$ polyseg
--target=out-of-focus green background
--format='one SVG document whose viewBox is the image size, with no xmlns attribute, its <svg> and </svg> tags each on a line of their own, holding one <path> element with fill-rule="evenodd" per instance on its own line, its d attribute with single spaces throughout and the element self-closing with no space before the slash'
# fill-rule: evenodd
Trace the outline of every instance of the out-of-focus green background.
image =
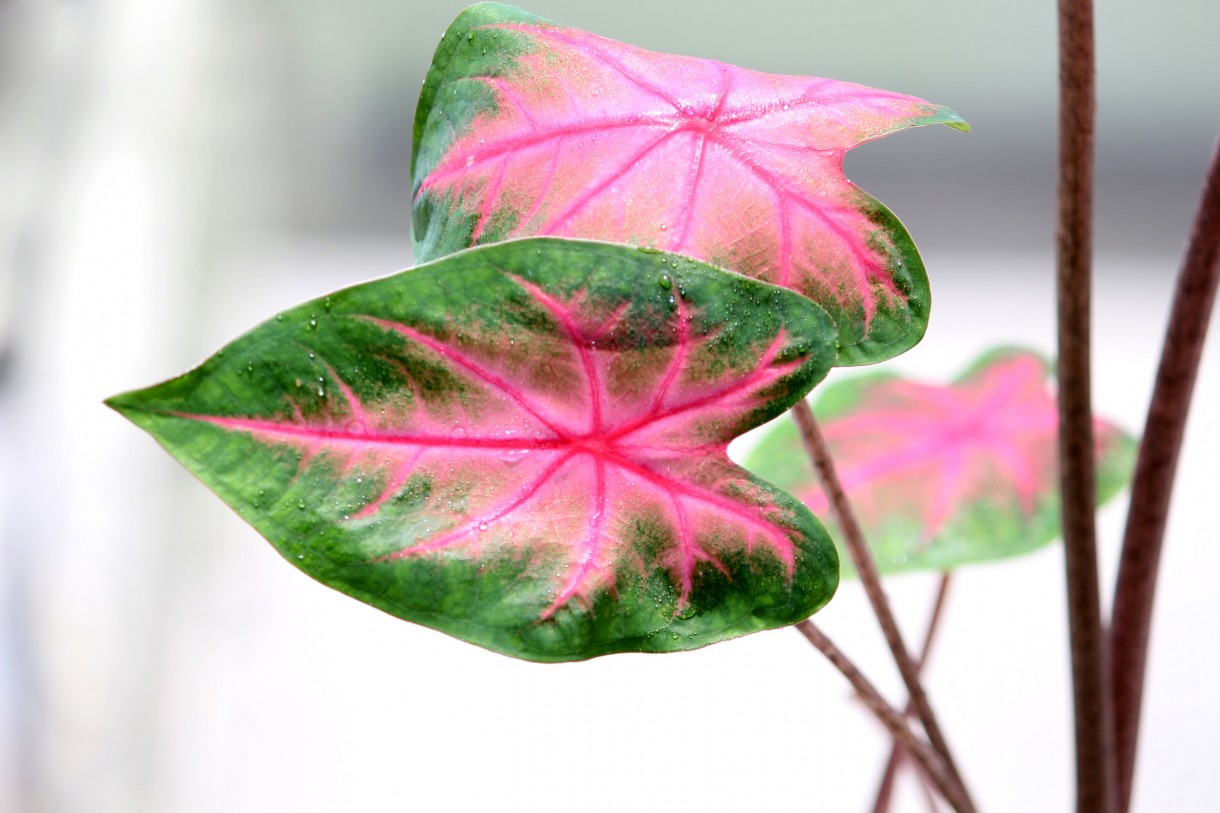
<svg viewBox="0 0 1220 813">
<path fill-rule="evenodd" d="M 0 811 L 525 810 L 865 808 L 886 742 L 837 677 L 792 631 L 771 632 L 683 656 L 620 656 L 582 665 L 547 667 L 512 662 L 388 618 L 307 581 L 135 429 L 99 405 L 105 396 L 176 374 L 280 307 L 410 265 L 410 133 L 416 95 L 437 39 L 463 3 L 192 0 L 0 0 Z M 1052 263 L 1057 65 L 1054 4 L 964 2 L 535 2 L 530 11 L 655 50 L 705 56 L 769 72 L 827 76 L 910 93 L 953 107 L 975 126 L 970 136 L 927 127 L 862 147 L 847 157 L 848 175 L 900 214 L 925 253 L 935 301 L 929 337 L 894 368 L 945 381 L 989 342 L 1020 342 L 1053 353 Z M 1098 4 L 1097 408 L 1138 432 L 1176 265 L 1220 118 L 1220 6 L 1210 0 L 1153 4 L 1119 0 Z M 984 810 L 1059 810 L 1070 806 L 1070 730 L 1059 552 L 1055 548 L 1019 561 L 962 572 L 928 682 Z M 1210 505 L 1220 479 L 1218 413 L 1220 378 L 1214 338 L 1207 351 L 1165 563 L 1137 803 L 1142 810 L 1209 811 L 1220 796 L 1220 702 L 1214 689 L 1220 665 L 1210 619 L 1220 611 L 1210 577 L 1220 566 Z M 821 619 L 898 703 L 902 699 L 857 588 L 848 584 Z M 933 581 L 914 576 L 891 584 L 912 638 L 918 637 Z M 1122 503 L 1102 516 L 1105 576 L 1111 578 Z M 919 791 L 905 782 L 900 807 L 921 810 Z"/>
</svg>

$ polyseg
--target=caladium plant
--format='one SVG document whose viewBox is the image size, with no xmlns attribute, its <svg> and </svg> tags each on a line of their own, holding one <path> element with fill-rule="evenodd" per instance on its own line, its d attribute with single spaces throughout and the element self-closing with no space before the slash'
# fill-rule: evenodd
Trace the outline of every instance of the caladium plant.
<svg viewBox="0 0 1220 813">
<path fill-rule="evenodd" d="M 947 570 L 963 564 L 990 560 L 1032 551 L 1061 535 L 1056 457 L 1058 416 L 1047 362 L 1033 352 L 1003 347 L 985 354 L 950 386 L 926 384 L 885 373 L 863 375 L 825 387 L 814 405 L 841 481 L 852 502 L 881 572 L 921 569 Z M 745 462 L 748 468 L 800 497 L 818 514 L 826 513 L 826 493 L 814 477 L 793 421 L 785 417 L 771 425 Z M 1098 501 L 1113 497 L 1130 479 L 1136 444 L 1132 437 L 1100 418 L 1095 423 Z"/>
<path fill-rule="evenodd" d="M 444 35 L 425 81 L 415 119 L 413 163 L 416 259 L 427 260 L 473 245 L 532 234 L 600 239 L 674 251 L 798 291 L 823 305 L 837 323 L 840 335 L 839 364 L 867 364 L 895 356 L 917 343 L 925 331 L 930 296 L 923 265 L 907 230 L 886 207 L 851 184 L 842 172 L 843 156 L 850 148 L 904 128 L 940 122 L 965 131 L 969 126 L 951 110 L 910 96 L 827 79 L 770 75 L 707 60 L 651 52 L 552 23 L 509 6 L 483 2 L 462 12 Z"/>
<path fill-rule="evenodd" d="M 182 377 L 107 402 L 146 430 L 306 573 L 371 605 L 501 652 L 536 660 L 573 660 L 615 651 L 676 651 L 803 619 L 827 602 L 837 585 L 836 553 L 824 529 L 800 502 L 729 462 L 728 441 L 788 409 L 827 373 L 835 358 L 835 328 L 824 311 L 797 294 L 673 255 L 621 246 L 541 238 L 474 249 L 296 307 L 259 326 Z"/>
</svg>

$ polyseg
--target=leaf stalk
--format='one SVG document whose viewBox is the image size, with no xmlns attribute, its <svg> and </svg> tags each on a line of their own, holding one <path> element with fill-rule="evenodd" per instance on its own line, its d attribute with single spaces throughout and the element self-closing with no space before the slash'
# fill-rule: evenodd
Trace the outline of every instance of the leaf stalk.
<svg viewBox="0 0 1220 813">
<path fill-rule="evenodd" d="M 876 798 L 872 809 L 874 813 L 887 813 L 890 807 L 894 782 L 899 768 L 906 753 L 901 742 L 895 738 L 880 782 Z M 921 652 L 916 666 L 921 674 L 926 665 L 945 605 L 951 580 L 952 572 L 948 571 L 942 574 L 927 627 Z M 913 704 L 909 700 L 903 714 L 909 718 L 914 712 Z"/>
<path fill-rule="evenodd" d="M 1110 683 L 1113 698 L 1118 780 L 1118 809 L 1125 812 L 1130 806 L 1152 611 L 1168 512 L 1188 412 L 1220 276 L 1220 140 L 1214 150 L 1178 279 L 1135 471 L 1113 604 Z"/>
<path fill-rule="evenodd" d="M 912 756 L 944 797 L 958 812 L 975 810 L 964 788 L 954 775 L 946 762 L 928 742 L 916 736 L 907 724 L 905 716 L 892 707 L 851 661 L 807 618 L 796 625 L 797 629 L 846 677 L 865 704 Z"/>
<path fill-rule="evenodd" d="M 844 541 L 909 694 L 911 702 L 932 746 L 943 761 L 953 786 L 953 796 L 946 794 L 946 798 L 961 813 L 972 813 L 975 809 L 920 681 L 916 664 L 905 645 L 881 583 L 877 567 L 867 547 L 860 527 L 836 473 L 830 454 L 811 409 L 803 399 L 791 409 L 808 453 L 826 492 L 832 510 L 843 533 Z"/>
</svg>

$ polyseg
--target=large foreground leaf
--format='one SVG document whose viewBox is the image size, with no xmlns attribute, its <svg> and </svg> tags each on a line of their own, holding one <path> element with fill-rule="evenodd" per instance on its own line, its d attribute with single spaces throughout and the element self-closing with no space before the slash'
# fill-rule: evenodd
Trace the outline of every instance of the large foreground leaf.
<svg viewBox="0 0 1220 813">
<path fill-rule="evenodd" d="M 261 325 L 180 378 L 108 402 L 148 431 L 308 575 L 377 607 L 498 651 L 535 660 L 580 659 L 610 652 L 682 650 L 803 619 L 828 601 L 837 583 L 836 555 L 825 531 L 802 504 L 730 463 L 724 451 L 730 438 L 779 414 L 803 396 L 834 363 L 834 328 L 824 311 L 792 293 L 680 257 L 605 244 L 538 239 L 484 247 L 303 305 Z"/>
<path fill-rule="evenodd" d="M 847 149 L 904 128 L 940 122 L 965 130 L 967 125 L 951 110 L 909 96 L 826 79 L 762 74 L 713 61 L 651 52 L 554 24 L 508 6 L 481 2 L 462 13 L 443 36 L 424 85 L 415 119 L 413 168 L 416 257 L 425 261 L 469 246 L 532 234 L 583 237 L 670 250 L 796 290 L 823 305 L 839 325 L 842 364 L 872 363 L 898 354 L 917 343 L 926 328 L 929 298 L 924 267 L 907 231 L 889 210 L 846 180 L 841 167 Z"/>
<path fill-rule="evenodd" d="M 953 385 L 946 387 L 923 384 L 884 374 L 861 376 L 825 388 L 814 409 L 836 462 L 837 472 L 858 514 L 880 570 L 944 569 L 1023 553 L 1040 547 L 1060 535 L 1057 465 L 1057 408 L 1047 382 L 1048 366 L 1038 355 L 1008 348 L 987 354 Z M 746 461 L 749 469 L 799 495 L 816 512 L 826 512 L 827 500 L 808 463 L 794 424 L 787 418 L 776 422 Z M 1131 478 L 1135 441 L 1112 424 L 1096 420 L 1098 498 L 1101 503 L 1115 495 Z"/>
</svg>

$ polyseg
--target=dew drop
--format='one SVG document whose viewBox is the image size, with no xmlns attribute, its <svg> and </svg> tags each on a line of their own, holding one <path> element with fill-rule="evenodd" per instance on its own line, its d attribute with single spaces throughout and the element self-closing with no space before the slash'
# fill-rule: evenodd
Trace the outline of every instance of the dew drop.
<svg viewBox="0 0 1220 813">
<path fill-rule="evenodd" d="M 790 109 L 789 104 L 785 103 L 781 106 L 784 111 L 788 111 Z"/>
<path fill-rule="evenodd" d="M 658 279 L 658 283 L 661 288 L 668 290 L 672 287 L 672 283 L 670 278 L 668 274 L 663 273 Z"/>
<path fill-rule="evenodd" d="M 663 223 L 661 224 L 660 225 L 660 230 L 665 231 L 667 230 L 667 224 Z"/>
<path fill-rule="evenodd" d="M 302 553 L 298 553 L 296 558 L 299 560 L 303 560 L 304 558 L 304 554 Z"/>
<path fill-rule="evenodd" d="M 485 532 L 488 528 L 487 522 L 480 522 L 478 525 L 478 530 L 481 532 Z"/>
<path fill-rule="evenodd" d="M 277 322 L 283 322 L 284 320 L 284 316 L 282 313 L 278 313 L 275 318 Z"/>
<path fill-rule="evenodd" d="M 303 510 L 306 508 L 306 504 L 304 500 L 299 500 L 297 504 L 298 509 Z"/>
<path fill-rule="evenodd" d="M 676 309 L 676 301 L 675 296 L 671 295 L 667 297 L 667 301 L 668 307 L 672 310 Z"/>
</svg>

